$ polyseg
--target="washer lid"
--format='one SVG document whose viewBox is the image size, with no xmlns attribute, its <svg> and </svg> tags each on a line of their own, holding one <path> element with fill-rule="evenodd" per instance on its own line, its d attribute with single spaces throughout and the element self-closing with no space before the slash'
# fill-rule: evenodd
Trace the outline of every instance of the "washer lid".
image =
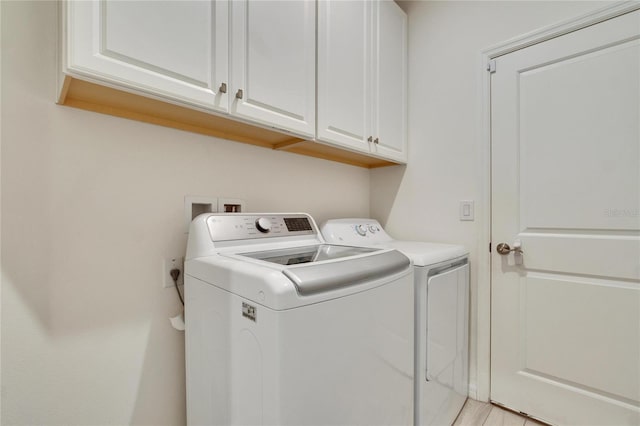
<svg viewBox="0 0 640 426">
<path fill-rule="evenodd" d="M 282 269 L 282 273 L 293 282 L 299 294 L 305 296 L 311 295 L 383 279 L 401 272 L 409 268 L 411 264 L 408 258 L 396 250 L 391 250 L 365 256 L 332 262 L 311 263 L 306 265 Z"/>
<path fill-rule="evenodd" d="M 187 283 L 212 285 L 251 301 L 277 311 L 296 308 L 366 292 L 385 285 L 413 285 L 413 270 L 407 257 L 392 249 L 377 248 L 373 251 L 359 255 L 310 263 L 283 265 L 246 257 L 231 252 L 190 259 L 185 262 L 185 278 L 193 277 L 195 281 L 187 279 Z"/>
<path fill-rule="evenodd" d="M 381 250 L 380 248 L 368 248 L 321 244 L 318 245 L 288 248 L 245 253 L 238 253 L 238 255 L 273 263 L 281 265 L 292 265 L 304 263 L 310 263 L 336 259 L 368 253 Z"/>
</svg>

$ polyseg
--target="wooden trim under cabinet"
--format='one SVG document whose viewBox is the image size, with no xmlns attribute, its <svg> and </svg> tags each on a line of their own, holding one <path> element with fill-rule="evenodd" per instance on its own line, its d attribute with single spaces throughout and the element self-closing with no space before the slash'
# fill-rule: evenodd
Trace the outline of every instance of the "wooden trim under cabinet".
<svg viewBox="0 0 640 426">
<path fill-rule="evenodd" d="M 283 151 L 339 162 L 366 168 L 375 168 L 396 165 L 396 163 L 327 145 L 314 141 L 305 140 L 294 136 L 242 122 L 177 105 L 117 89 L 86 81 L 66 75 L 58 103 L 62 105 L 182 130 Z"/>
</svg>

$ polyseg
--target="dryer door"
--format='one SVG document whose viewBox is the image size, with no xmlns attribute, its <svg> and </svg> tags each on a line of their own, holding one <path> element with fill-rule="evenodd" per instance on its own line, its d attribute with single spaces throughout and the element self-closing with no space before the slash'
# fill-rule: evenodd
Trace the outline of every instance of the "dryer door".
<svg viewBox="0 0 640 426">
<path fill-rule="evenodd" d="M 468 395 L 468 314 L 469 266 L 466 262 L 464 265 L 446 269 L 428 277 L 426 297 L 426 330 L 424 367 L 423 371 L 421 400 L 417 402 L 421 424 L 452 424 Z"/>
</svg>

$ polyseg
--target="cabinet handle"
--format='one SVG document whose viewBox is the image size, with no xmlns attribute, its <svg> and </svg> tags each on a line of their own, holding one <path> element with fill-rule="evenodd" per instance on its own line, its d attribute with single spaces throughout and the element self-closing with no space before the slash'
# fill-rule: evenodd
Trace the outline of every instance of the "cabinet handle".
<svg viewBox="0 0 640 426">
<path fill-rule="evenodd" d="M 243 97 L 243 91 L 242 89 L 238 89 L 238 90 L 236 94 L 236 98 L 238 99 L 242 99 Z"/>
<path fill-rule="evenodd" d="M 372 135 L 371 137 L 370 135 L 367 139 L 368 142 L 371 143 L 373 139 Z"/>
<path fill-rule="evenodd" d="M 379 138 L 375 138 L 373 142 L 375 143 L 373 144 L 378 144 L 379 142 Z"/>
<path fill-rule="evenodd" d="M 227 93 L 227 84 L 223 82 L 220 86 L 219 88 L 219 92 L 222 93 Z"/>
</svg>

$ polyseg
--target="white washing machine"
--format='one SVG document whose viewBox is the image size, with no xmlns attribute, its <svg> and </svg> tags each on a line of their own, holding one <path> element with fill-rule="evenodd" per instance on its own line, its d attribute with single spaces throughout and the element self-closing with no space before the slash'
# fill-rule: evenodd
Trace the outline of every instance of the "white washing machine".
<svg viewBox="0 0 640 426">
<path fill-rule="evenodd" d="M 185 266 L 187 424 L 192 425 L 407 425 L 413 424 L 413 269 L 407 257 L 394 249 L 350 247 L 326 244 L 312 218 L 305 214 L 202 214 L 191 223 Z"/>
<path fill-rule="evenodd" d="M 468 393 L 468 367 L 469 273 L 468 252 L 463 246 L 421 242 L 393 240 L 377 221 L 372 219 L 338 219 L 326 222 L 322 227 L 322 232 L 327 242 L 374 247 L 395 248 L 411 258 L 415 268 L 415 350 L 414 419 L 415 425 L 452 425 L 466 400 Z"/>
</svg>

